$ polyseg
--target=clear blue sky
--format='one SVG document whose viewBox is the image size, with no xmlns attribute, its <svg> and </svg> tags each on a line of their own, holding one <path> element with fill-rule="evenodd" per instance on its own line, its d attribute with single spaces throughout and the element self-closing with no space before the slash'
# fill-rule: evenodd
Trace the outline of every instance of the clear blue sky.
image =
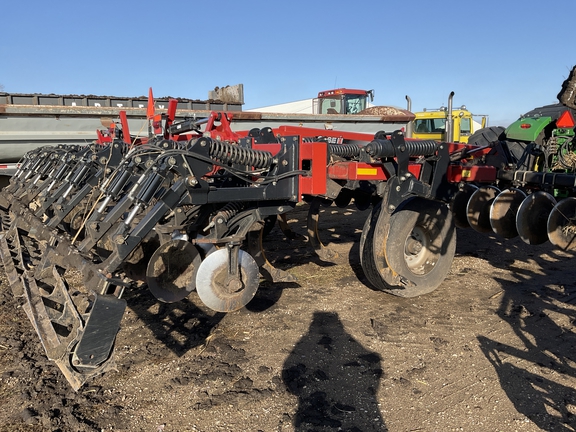
<svg viewBox="0 0 576 432">
<path fill-rule="evenodd" d="M 145 0 L 51 1 L 4 1 L 0 26 L 0 83 L 8 93 L 89 94 L 123 96 L 147 95 L 148 88 L 153 87 L 155 96 L 174 96 L 206 100 L 209 89 L 243 83 L 246 109 L 315 97 L 318 91 L 338 87 L 375 89 L 375 104 L 405 107 L 405 94 L 411 97 L 414 111 L 445 105 L 449 91 L 455 91 L 454 106 L 465 104 L 474 113 L 490 115 L 490 124 L 506 126 L 521 114 L 537 106 L 557 102 L 556 96 L 576 59 L 576 0 L 539 1 L 493 0 L 444 1 L 414 0 L 255 1 L 153 1 Z"/>
</svg>

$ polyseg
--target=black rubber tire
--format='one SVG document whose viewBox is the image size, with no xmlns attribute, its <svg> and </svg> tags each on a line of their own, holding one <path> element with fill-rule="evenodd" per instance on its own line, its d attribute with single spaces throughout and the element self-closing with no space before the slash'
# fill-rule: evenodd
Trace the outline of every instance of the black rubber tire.
<svg viewBox="0 0 576 432">
<path fill-rule="evenodd" d="M 576 66 L 574 66 L 571 71 L 567 79 L 563 82 L 561 90 L 557 96 L 558 100 L 564 105 L 570 108 L 576 109 Z"/>
<path fill-rule="evenodd" d="M 442 203 L 419 198 L 414 198 L 404 202 L 402 206 L 390 216 L 387 239 L 380 239 L 377 232 L 374 240 L 375 244 L 381 240 L 384 244 L 386 261 L 389 268 L 387 273 L 390 277 L 382 280 L 389 286 L 382 290 L 391 294 L 402 297 L 414 297 L 432 292 L 443 282 L 449 271 L 454 257 L 456 245 L 456 231 L 452 214 L 447 205 Z M 411 243 L 418 249 L 417 253 L 406 252 Z M 413 241 L 418 238 L 422 241 Z"/>
<path fill-rule="evenodd" d="M 484 128 L 480 129 L 471 135 L 468 140 L 468 144 L 479 146 L 485 146 L 497 141 L 505 139 L 505 133 L 504 135 L 505 128 L 500 126 L 491 126 Z"/>
<path fill-rule="evenodd" d="M 365 222 L 363 228 L 359 246 L 360 250 L 360 261 L 364 274 L 371 285 L 376 289 L 380 289 L 382 283 L 376 263 L 374 259 L 374 238 L 375 228 L 381 212 L 382 201 L 379 201 L 372 209 Z"/>
<path fill-rule="evenodd" d="M 532 157 L 524 155 L 527 144 L 526 142 L 511 141 L 506 138 L 505 128 L 500 126 L 490 126 L 492 127 L 481 128 L 469 137 L 468 144 L 479 146 L 485 146 L 498 141 L 504 141 L 506 146 L 510 153 L 512 160 L 508 161 L 518 165 L 522 161 L 518 169 L 532 169 L 533 164 L 534 162 Z"/>
<path fill-rule="evenodd" d="M 390 294 L 397 295 L 395 289 L 401 282 L 399 275 L 391 270 L 388 265 L 386 257 L 386 242 L 389 234 L 391 214 L 382 208 L 382 200 L 375 205 L 370 216 L 365 223 L 360 243 L 361 257 L 361 262 L 364 273 L 373 288 Z"/>
</svg>

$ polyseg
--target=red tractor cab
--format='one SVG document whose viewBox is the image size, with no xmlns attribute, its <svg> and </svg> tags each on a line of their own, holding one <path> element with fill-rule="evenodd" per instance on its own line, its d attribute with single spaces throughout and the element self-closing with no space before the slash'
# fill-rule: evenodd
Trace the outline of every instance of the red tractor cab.
<svg viewBox="0 0 576 432">
<path fill-rule="evenodd" d="M 357 114 L 368 107 L 368 98 L 372 101 L 374 97 L 374 90 L 364 90 L 340 88 L 332 90 L 322 91 L 318 93 L 317 103 L 315 105 L 315 114 Z"/>
</svg>

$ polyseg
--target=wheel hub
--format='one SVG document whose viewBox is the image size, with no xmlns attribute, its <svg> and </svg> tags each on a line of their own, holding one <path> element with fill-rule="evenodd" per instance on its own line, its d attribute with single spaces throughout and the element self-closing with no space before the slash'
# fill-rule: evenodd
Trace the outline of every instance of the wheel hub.
<svg viewBox="0 0 576 432">
<path fill-rule="evenodd" d="M 409 254 L 413 255 L 417 255 L 421 251 L 423 246 L 419 238 L 415 237 L 416 236 L 411 236 L 411 237 L 407 239 L 406 246 L 406 252 Z"/>
<path fill-rule="evenodd" d="M 430 256 L 429 245 L 430 241 L 428 236 L 422 227 L 416 226 L 406 240 L 404 251 L 404 258 L 408 267 L 413 273 L 418 273 L 422 272 L 425 266 L 430 264 L 429 260 Z"/>
</svg>

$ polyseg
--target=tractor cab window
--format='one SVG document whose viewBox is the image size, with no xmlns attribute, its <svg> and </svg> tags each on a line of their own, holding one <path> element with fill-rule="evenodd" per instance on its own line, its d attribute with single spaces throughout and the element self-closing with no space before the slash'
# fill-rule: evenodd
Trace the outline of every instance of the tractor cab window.
<svg viewBox="0 0 576 432">
<path fill-rule="evenodd" d="M 338 114 L 342 113 L 342 100 L 339 98 L 321 98 L 320 101 L 320 114 Z"/>
<path fill-rule="evenodd" d="M 345 95 L 346 111 L 347 114 L 356 114 L 360 112 L 366 108 L 366 97 L 362 95 Z"/>
<path fill-rule="evenodd" d="M 340 95 L 335 97 L 327 97 L 319 99 L 320 110 L 319 111 L 320 114 L 357 114 L 366 108 L 366 95 Z"/>
<path fill-rule="evenodd" d="M 470 118 L 461 118 L 460 123 L 460 133 L 463 134 L 470 134 L 471 132 L 471 123 Z"/>
</svg>

